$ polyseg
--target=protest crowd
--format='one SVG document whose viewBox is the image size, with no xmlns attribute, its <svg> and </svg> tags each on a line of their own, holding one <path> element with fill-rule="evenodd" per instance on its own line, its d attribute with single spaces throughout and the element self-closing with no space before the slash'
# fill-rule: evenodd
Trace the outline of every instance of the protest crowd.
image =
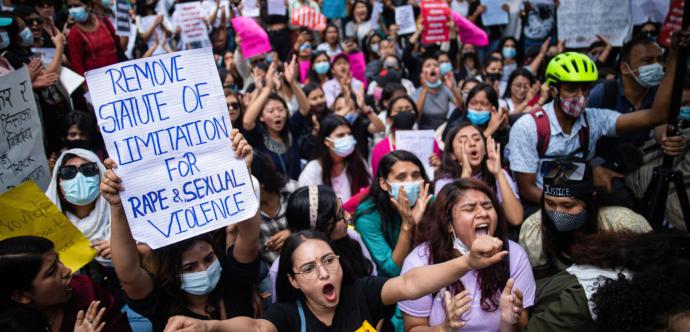
<svg viewBox="0 0 690 332">
<path fill-rule="evenodd" d="M 690 331 L 690 216 L 682 211 L 690 186 L 690 61 L 687 57 L 690 29 L 681 29 L 684 0 L 2 0 L 0 22 L 0 331 L 412 331 Z M 672 172 L 663 191 L 653 191 L 665 166 Z"/>
</svg>

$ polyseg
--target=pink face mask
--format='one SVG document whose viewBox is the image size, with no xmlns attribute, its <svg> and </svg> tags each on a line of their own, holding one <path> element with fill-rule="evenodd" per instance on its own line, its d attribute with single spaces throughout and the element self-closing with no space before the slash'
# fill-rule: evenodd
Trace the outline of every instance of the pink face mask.
<svg viewBox="0 0 690 332">
<path fill-rule="evenodd" d="M 564 113 L 568 115 L 576 118 L 580 116 L 585 110 L 587 101 L 587 97 L 583 96 L 579 96 L 577 97 L 567 98 L 567 99 L 560 97 L 560 106 Z"/>
</svg>

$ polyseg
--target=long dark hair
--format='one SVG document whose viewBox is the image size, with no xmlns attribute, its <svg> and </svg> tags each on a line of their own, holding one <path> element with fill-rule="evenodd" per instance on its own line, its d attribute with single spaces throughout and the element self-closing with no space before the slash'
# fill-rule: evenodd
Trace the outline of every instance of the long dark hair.
<svg viewBox="0 0 690 332">
<path fill-rule="evenodd" d="M 330 171 L 333 167 L 334 163 L 330 154 L 330 150 L 325 144 L 326 138 L 339 126 L 346 126 L 352 130 L 351 126 L 347 120 L 339 115 L 329 114 L 320 119 L 320 129 L 317 138 L 317 152 L 318 160 L 322 168 L 322 183 L 328 186 L 332 186 L 331 175 Z M 363 157 L 356 147 L 353 152 L 348 156 L 343 159 L 346 164 L 347 177 L 350 184 L 350 190 L 353 195 L 357 193 L 360 189 L 368 186 L 370 182 L 370 178 Z"/>
<path fill-rule="evenodd" d="M 357 222 L 358 217 L 375 211 L 379 212 L 381 219 L 381 230 L 388 245 L 394 247 L 398 240 L 393 235 L 393 226 L 395 219 L 399 215 L 396 209 L 390 201 L 391 196 L 388 192 L 382 189 L 379 183 L 380 178 L 386 180 L 392 168 L 398 161 L 410 162 L 416 165 L 419 169 L 424 182 L 428 183 L 429 179 L 421 162 L 414 154 L 404 150 L 395 150 L 382 157 L 379 163 L 376 176 L 373 180 L 369 192 L 363 201 L 371 200 L 374 204 L 372 207 L 358 212 L 354 219 Z"/>
<path fill-rule="evenodd" d="M 364 257 L 360 243 L 346 235 L 344 238 L 332 241 L 331 245 L 336 253 L 341 256 L 340 261 L 343 267 L 345 277 L 352 280 L 362 277 L 371 275 L 373 268 L 373 263 Z M 318 196 L 317 217 L 313 230 L 320 232 L 328 236 L 333 232 L 336 223 L 341 216 L 338 215 L 337 197 L 332 189 L 323 185 L 317 186 Z M 286 213 L 286 218 L 289 230 L 294 233 L 305 230 L 312 229 L 310 224 L 309 215 L 310 204 L 309 193 L 309 187 L 300 187 L 290 196 Z"/>
<path fill-rule="evenodd" d="M 43 255 L 48 252 L 55 249 L 52 241 L 41 237 L 33 236 L 18 236 L 5 239 L 0 242 L 0 272 L 0 286 L 2 298 L 0 304 L 0 312 L 20 305 L 12 299 L 12 294 L 16 291 L 31 290 L 33 281 L 40 271 L 43 261 Z"/>
<path fill-rule="evenodd" d="M 469 91 L 467 98 L 464 103 L 464 108 L 462 117 L 463 121 L 467 121 L 467 111 L 469 108 L 469 103 L 475 96 L 481 92 L 485 92 L 489 101 L 493 107 L 495 107 L 498 112 L 499 106 L 498 96 L 496 92 L 491 85 L 483 83 L 479 83 Z M 489 122 L 483 125 L 478 127 L 483 131 L 487 127 Z"/>
<path fill-rule="evenodd" d="M 242 126 L 242 120 L 244 116 L 245 112 L 244 106 L 242 102 L 242 96 L 238 93 L 229 88 L 224 88 L 223 90 L 226 98 L 230 96 L 233 96 L 237 101 L 239 105 L 239 115 L 237 119 L 232 124 L 233 128 L 241 128 Z"/>
<path fill-rule="evenodd" d="M 503 250 L 509 250 L 506 227 L 507 223 L 504 212 L 491 188 L 479 180 L 473 179 L 461 179 L 452 182 L 443 187 L 430 207 L 429 211 L 424 216 L 418 228 L 416 243 L 428 243 L 429 253 L 429 264 L 435 264 L 448 261 L 461 255 L 453 246 L 453 234 L 449 229 L 453 224 L 452 213 L 453 208 L 468 190 L 476 190 L 488 195 L 497 214 L 496 230 L 493 236 L 503 241 Z M 494 311 L 498 309 L 500 292 L 507 282 L 510 272 L 508 255 L 501 262 L 478 271 L 478 283 L 481 290 L 481 308 L 485 311 Z M 457 294 L 466 288 L 459 279 L 450 286 L 452 293 Z"/>
<path fill-rule="evenodd" d="M 310 230 L 304 230 L 291 234 L 285 241 L 280 256 L 281 257 L 278 266 L 278 271 L 276 283 L 277 302 L 294 302 L 298 300 L 304 301 L 305 296 L 301 291 L 293 287 L 289 281 L 290 276 L 294 278 L 295 274 L 293 270 L 293 253 L 301 244 L 311 239 L 320 240 L 330 245 L 329 239 L 321 232 Z M 343 284 L 352 282 L 352 280 L 347 280 L 345 272 L 343 276 Z M 341 256 L 341 262 L 344 257 Z M 343 267 L 343 273 L 345 270 Z"/>
<path fill-rule="evenodd" d="M 530 84 L 532 85 L 536 83 L 536 79 L 532 73 L 528 69 L 524 67 L 517 67 L 509 76 L 504 94 L 502 98 L 507 99 L 512 97 L 511 87 L 514 80 L 518 77 L 522 76 L 529 80 Z"/>
<path fill-rule="evenodd" d="M 583 235 L 596 234 L 599 229 L 598 224 L 599 204 L 595 190 L 586 192 L 578 192 L 573 197 L 584 202 L 589 217 L 583 226 L 573 231 L 565 232 L 561 232 L 556 229 L 554 224 L 546 212 L 544 194 L 542 191 L 541 209 L 542 250 L 546 258 L 546 264 L 535 268 L 535 272 L 543 273 L 547 275 L 554 273 L 558 271 L 558 265 L 563 264 L 569 265 L 573 262 L 569 256 L 572 253 L 571 246 L 576 243 L 581 241 L 580 239 Z M 583 181 L 591 181 L 592 177 L 591 168 L 587 165 Z M 557 180 L 554 184 L 558 184 Z"/>
<path fill-rule="evenodd" d="M 251 168 L 251 172 L 257 179 L 262 186 L 264 190 L 278 195 L 288 182 L 288 178 L 282 173 L 277 170 L 271 158 L 266 153 L 254 150 L 254 156 Z"/>
<path fill-rule="evenodd" d="M 290 134 L 288 122 L 290 115 L 288 106 L 285 100 L 281 96 L 274 92 L 271 92 L 268 96 L 265 103 L 262 108 L 261 113 L 268 103 L 268 102 L 272 100 L 280 102 L 285 110 L 286 114 L 285 124 L 283 128 L 279 134 L 284 143 L 288 148 L 292 144 Z M 258 123 L 261 125 L 264 132 L 267 132 L 266 126 L 264 122 L 259 120 Z"/>
<path fill-rule="evenodd" d="M 454 150 L 453 149 L 453 142 L 456 136 L 460 131 L 462 129 L 469 126 L 474 128 L 479 132 L 485 147 L 484 158 L 481 162 L 481 172 L 480 179 L 495 192 L 497 193 L 496 180 L 493 174 L 488 170 L 487 163 L 486 139 L 482 133 L 482 130 L 468 122 L 462 122 L 450 129 L 445 140 L 445 147 L 442 156 L 441 169 L 440 176 L 445 177 L 460 178 L 462 170 L 460 165 L 460 161 L 453 159 Z"/>
<path fill-rule="evenodd" d="M 316 50 L 311 53 L 309 72 L 308 71 L 305 83 L 310 84 L 314 83 L 320 86 L 323 82 L 320 81 L 319 76 L 313 68 L 316 58 L 320 56 L 324 55 L 329 63 L 332 61 L 325 51 Z M 332 74 L 330 68 L 325 75 L 327 80 L 332 78 Z M 304 93 L 308 96 L 307 92 Z"/>
<path fill-rule="evenodd" d="M 171 315 L 185 314 L 188 303 L 186 293 L 181 289 L 182 261 L 182 256 L 184 252 L 192 247 L 199 241 L 206 242 L 213 248 L 214 254 L 223 268 L 225 268 L 223 257 L 225 257 L 222 251 L 214 245 L 214 241 L 209 232 L 189 239 L 184 240 L 168 246 L 157 249 L 153 252 L 154 265 L 156 270 L 155 276 L 156 282 L 160 285 L 161 291 L 168 295 L 172 299 L 170 305 Z M 220 309 L 214 305 L 221 299 L 226 278 L 222 275 L 216 287 L 209 295 L 205 309 L 206 313 L 213 316 L 219 312 Z"/>
</svg>

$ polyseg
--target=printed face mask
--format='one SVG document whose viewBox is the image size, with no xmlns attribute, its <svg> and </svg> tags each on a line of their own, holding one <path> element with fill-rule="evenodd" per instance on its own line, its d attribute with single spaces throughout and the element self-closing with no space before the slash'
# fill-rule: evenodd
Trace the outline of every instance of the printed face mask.
<svg viewBox="0 0 690 332">
<path fill-rule="evenodd" d="M 577 118 L 583 113 L 586 107 L 587 101 L 587 97 L 583 96 L 577 96 L 579 97 L 565 98 L 559 97 L 560 101 L 560 106 L 563 112 L 570 116 Z"/>
<path fill-rule="evenodd" d="M 193 295 L 206 295 L 212 292 L 215 288 L 220 278 L 222 270 L 218 258 L 209 267 L 207 270 L 198 272 L 186 273 L 182 274 L 181 277 L 182 284 L 181 289 L 186 292 Z"/>
<path fill-rule="evenodd" d="M 90 176 L 86 176 L 79 172 L 73 179 L 63 179 L 60 181 L 60 185 L 64 192 L 65 199 L 70 203 L 76 205 L 85 205 L 91 203 L 98 197 L 99 193 L 98 189 L 99 187 L 100 178 L 98 175 Z"/>
<path fill-rule="evenodd" d="M 487 124 L 491 117 L 491 112 L 489 111 L 483 111 L 475 109 L 469 108 L 467 114 L 467 118 L 473 125 L 480 126 Z"/>
<path fill-rule="evenodd" d="M 563 212 L 546 210 L 547 214 L 552 221 L 556 229 L 560 232 L 566 232 L 573 231 L 580 228 L 588 219 L 588 214 L 586 210 L 584 210 L 577 214 L 571 214 Z"/>
<path fill-rule="evenodd" d="M 335 154 L 341 157 L 348 157 L 353 152 L 355 148 L 357 143 L 355 139 L 351 134 L 347 136 L 335 139 L 327 138 L 328 140 L 332 142 L 334 146 L 333 150 Z"/>
<path fill-rule="evenodd" d="M 420 191 L 420 184 L 417 180 L 413 182 L 387 182 L 391 187 L 390 195 L 392 196 L 397 200 L 400 192 L 400 188 L 403 187 L 405 191 L 406 196 L 410 204 L 410 207 L 414 206 L 419 195 Z"/>
</svg>

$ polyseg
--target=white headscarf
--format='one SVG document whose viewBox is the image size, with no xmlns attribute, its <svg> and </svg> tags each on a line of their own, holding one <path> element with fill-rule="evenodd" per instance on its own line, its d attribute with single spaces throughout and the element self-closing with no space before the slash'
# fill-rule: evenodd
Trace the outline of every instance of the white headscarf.
<svg viewBox="0 0 690 332">
<path fill-rule="evenodd" d="M 63 162 L 64 157 L 69 154 L 74 155 L 89 161 L 94 162 L 98 165 L 100 178 L 103 178 L 106 170 L 104 165 L 99 159 L 97 155 L 90 151 L 83 149 L 77 148 L 64 151 L 57 160 L 52 175 L 51 181 L 45 194 L 70 220 L 91 242 L 102 240 L 110 240 L 110 205 L 100 193 L 96 199 L 95 208 L 84 218 L 80 218 L 69 211 L 63 211 L 62 204 L 60 198 L 58 179 L 58 171 Z M 110 260 L 106 260 L 100 257 L 95 258 L 103 264 L 110 266 Z"/>
</svg>

